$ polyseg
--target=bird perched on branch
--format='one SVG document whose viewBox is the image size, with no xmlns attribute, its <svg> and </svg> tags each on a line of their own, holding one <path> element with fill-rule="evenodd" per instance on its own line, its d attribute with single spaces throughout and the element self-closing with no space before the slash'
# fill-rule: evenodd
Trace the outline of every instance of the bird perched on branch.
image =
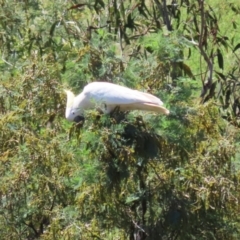
<svg viewBox="0 0 240 240">
<path fill-rule="evenodd" d="M 65 114 L 66 118 L 70 121 L 81 122 L 79 121 L 84 120 L 84 110 L 92 109 L 96 108 L 100 109 L 104 113 L 109 114 L 118 106 L 120 111 L 139 110 L 157 112 L 155 113 L 169 114 L 169 110 L 163 107 L 163 102 L 158 98 L 148 93 L 137 91 L 139 90 L 133 90 L 129 88 L 115 84 L 106 82 L 92 82 L 85 86 L 83 90 L 80 94 L 76 96 L 69 90 L 65 90 L 67 97 L 67 104 Z"/>
</svg>

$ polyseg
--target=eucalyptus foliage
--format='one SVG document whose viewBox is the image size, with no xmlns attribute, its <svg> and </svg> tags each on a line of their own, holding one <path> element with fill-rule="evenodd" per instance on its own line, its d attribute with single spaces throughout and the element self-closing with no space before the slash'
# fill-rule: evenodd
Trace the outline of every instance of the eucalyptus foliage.
<svg viewBox="0 0 240 240">
<path fill-rule="evenodd" d="M 0 12 L 0 68 L 2 73 L 0 77 L 0 174 L 1 178 L 0 195 L 0 231 L 1 239 L 184 239 L 239 239 L 239 155 L 238 151 L 239 101 L 238 89 L 239 73 L 239 59 L 237 53 L 240 49 L 237 20 L 240 7 L 238 2 L 221 2 L 231 13 L 224 12 L 216 3 L 210 5 L 204 1 L 174 1 L 170 4 L 166 1 L 111 1 L 93 0 L 80 3 L 65 1 L 2 1 Z M 141 112 L 121 113 L 115 112 L 110 116 L 101 115 L 95 111 L 87 112 L 85 124 L 69 124 L 64 117 L 66 98 L 62 88 L 72 88 L 77 94 L 85 84 L 96 80 L 113 82 L 149 92 L 158 96 L 164 101 L 172 113 L 167 117 Z M 222 20 L 222 12 L 234 18 L 229 27 Z"/>
</svg>

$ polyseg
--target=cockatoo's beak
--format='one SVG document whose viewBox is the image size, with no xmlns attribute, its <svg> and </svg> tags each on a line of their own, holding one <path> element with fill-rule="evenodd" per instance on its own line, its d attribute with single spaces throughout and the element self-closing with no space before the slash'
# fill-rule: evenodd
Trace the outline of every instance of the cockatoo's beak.
<svg viewBox="0 0 240 240">
<path fill-rule="evenodd" d="M 80 115 L 76 116 L 74 119 L 74 122 L 79 123 L 81 122 L 84 123 L 85 119 L 83 116 L 78 116 Z"/>
</svg>

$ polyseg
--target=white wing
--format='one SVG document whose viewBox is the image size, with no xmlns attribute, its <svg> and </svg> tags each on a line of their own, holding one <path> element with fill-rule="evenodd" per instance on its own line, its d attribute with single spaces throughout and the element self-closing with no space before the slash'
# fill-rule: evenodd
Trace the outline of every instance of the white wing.
<svg viewBox="0 0 240 240">
<path fill-rule="evenodd" d="M 159 105 L 163 105 L 162 101 L 156 97 L 150 94 L 137 91 L 138 90 L 133 90 L 129 88 L 114 84 L 106 82 L 93 82 L 89 84 L 84 88 L 83 92 L 87 96 L 97 101 L 102 101 L 106 103 L 107 104 L 116 104 L 114 105 L 123 104 L 128 104 L 140 102 L 145 103 L 154 103 Z"/>
<path fill-rule="evenodd" d="M 119 106 L 123 110 L 141 110 L 161 112 L 162 113 L 167 114 L 170 112 L 166 108 L 162 107 L 163 103 L 160 99 L 150 94 L 142 92 L 118 85 L 110 83 L 104 82 L 93 82 L 84 87 L 83 93 L 86 97 L 86 98 L 96 102 L 97 103 L 102 103 L 106 104 L 110 112 L 114 107 Z"/>
</svg>

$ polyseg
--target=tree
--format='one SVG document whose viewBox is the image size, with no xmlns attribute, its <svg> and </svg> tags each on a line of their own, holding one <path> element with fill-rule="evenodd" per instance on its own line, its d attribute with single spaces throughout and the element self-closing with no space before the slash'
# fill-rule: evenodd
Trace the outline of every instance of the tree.
<svg viewBox="0 0 240 240">
<path fill-rule="evenodd" d="M 191 239 L 195 238 L 218 239 L 239 239 L 238 202 L 239 198 L 238 137 L 238 97 L 237 92 L 239 67 L 237 33 L 223 32 L 226 28 L 217 8 L 202 1 L 174 1 L 170 4 L 166 1 L 101 1 L 97 0 L 75 5 L 68 2 L 55 3 L 50 1 L 3 2 L 1 10 L 1 54 L 0 67 L 2 71 L 0 87 L 0 128 L 1 132 L 0 171 L 1 176 L 0 199 L 0 229 L 2 239 Z M 78 93 L 86 83 L 97 79 L 113 82 L 147 91 L 160 97 L 172 111 L 168 118 L 140 112 L 126 113 L 117 112 L 110 116 L 101 116 L 95 111 L 88 112 L 83 126 L 72 125 L 64 119 L 66 97 L 63 92 L 63 87 L 68 86 Z M 226 8 L 232 9 L 232 13 L 238 14 L 240 4 L 224 2 Z M 237 20 L 232 20 L 232 28 L 238 28 Z M 233 59 L 229 65 L 228 59 Z"/>
</svg>

